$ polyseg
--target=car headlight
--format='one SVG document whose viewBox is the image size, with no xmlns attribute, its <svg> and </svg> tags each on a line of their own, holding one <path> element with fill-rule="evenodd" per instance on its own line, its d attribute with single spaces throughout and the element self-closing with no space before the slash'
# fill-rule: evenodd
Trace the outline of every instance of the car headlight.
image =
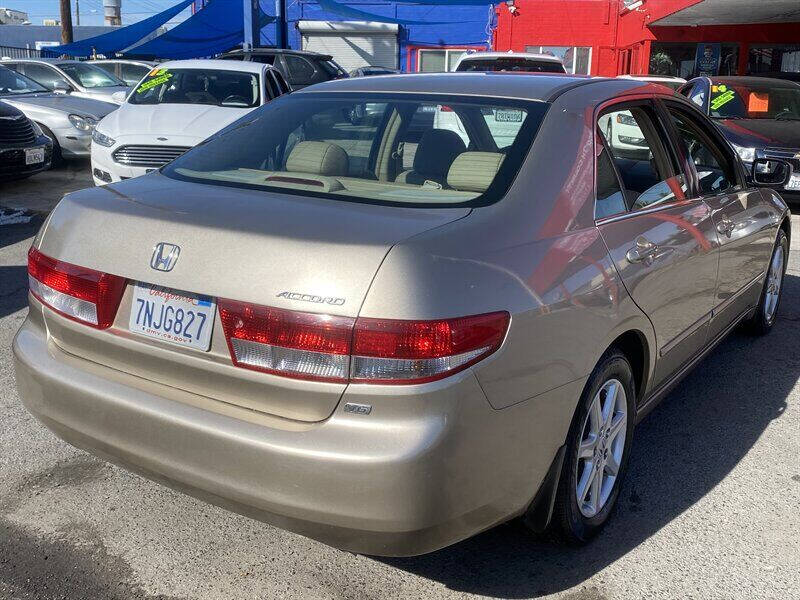
<svg viewBox="0 0 800 600">
<path fill-rule="evenodd" d="M 73 126 L 82 131 L 88 132 L 93 131 L 98 121 L 91 117 L 86 116 L 82 116 L 75 114 L 70 114 L 68 117 Z"/>
<path fill-rule="evenodd" d="M 756 148 L 740 146 L 736 144 L 732 143 L 734 149 L 740 157 L 743 162 L 748 163 L 752 163 L 755 159 Z"/>
<path fill-rule="evenodd" d="M 633 116 L 623 113 L 618 113 L 616 119 L 618 123 L 625 125 L 634 126 L 638 126 L 637 122 Z"/>
<path fill-rule="evenodd" d="M 100 132 L 96 128 L 92 133 L 92 140 L 96 143 L 102 146 L 107 147 L 112 147 L 115 143 L 114 139 Z"/>
<path fill-rule="evenodd" d="M 39 124 L 32 120 L 31 119 L 31 124 L 35 133 L 37 137 L 39 137 L 43 135 L 43 131 L 39 125 Z"/>
</svg>

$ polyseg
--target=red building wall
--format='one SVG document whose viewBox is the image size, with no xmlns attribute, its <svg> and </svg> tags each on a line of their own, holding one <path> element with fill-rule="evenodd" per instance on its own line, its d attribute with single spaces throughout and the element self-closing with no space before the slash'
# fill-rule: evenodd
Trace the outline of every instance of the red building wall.
<svg viewBox="0 0 800 600">
<path fill-rule="evenodd" d="M 800 43 L 800 23 L 681 27 L 665 27 L 651 24 L 658 20 L 703 0 L 646 0 L 639 10 L 629 11 L 623 9 L 621 0 L 514 0 L 518 15 L 513 17 L 504 3 L 497 7 L 498 20 L 494 40 L 494 48 L 501 51 L 510 50 L 521 52 L 531 45 L 566 46 L 592 46 L 591 74 L 611 76 L 624 73 L 642 74 L 648 72 L 651 42 L 740 42 L 739 61 L 739 73 L 745 74 L 749 43 Z"/>
</svg>

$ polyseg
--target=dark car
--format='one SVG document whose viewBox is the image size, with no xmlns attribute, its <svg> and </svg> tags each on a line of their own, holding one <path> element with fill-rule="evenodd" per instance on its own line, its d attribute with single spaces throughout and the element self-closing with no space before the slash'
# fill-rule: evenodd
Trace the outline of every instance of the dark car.
<svg viewBox="0 0 800 600">
<path fill-rule="evenodd" d="M 796 202 L 800 200 L 800 85 L 791 81 L 758 77 L 702 77 L 691 80 L 679 90 L 712 118 L 735 149 L 749 170 L 754 160 L 758 158 L 782 159 L 792 165 L 794 173 L 781 192 L 785 199 Z"/>
<path fill-rule="evenodd" d="M 0 181 L 6 181 L 25 178 L 41 171 L 47 170 L 51 166 L 53 143 L 51 139 L 43 134 L 41 128 L 25 116 L 22 111 L 0 100 Z"/>
<path fill-rule="evenodd" d="M 218 58 L 229 60 L 243 60 L 264 63 L 275 66 L 285 77 L 293 90 L 301 89 L 310 85 L 334 79 L 347 78 L 348 74 L 333 60 L 332 56 L 314 52 L 272 48 L 257 48 L 248 50 L 238 49 L 221 54 Z"/>
</svg>

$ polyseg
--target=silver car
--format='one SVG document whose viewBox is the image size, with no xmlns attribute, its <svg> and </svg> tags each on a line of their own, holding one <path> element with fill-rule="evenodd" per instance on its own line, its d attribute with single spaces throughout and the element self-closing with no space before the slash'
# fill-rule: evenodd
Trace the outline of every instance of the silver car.
<svg viewBox="0 0 800 600">
<path fill-rule="evenodd" d="M 90 157 L 92 133 L 97 123 L 105 116 L 118 108 L 117 104 L 53 93 L 34 81 L 21 74 L 0 65 L 0 99 L 18 108 L 39 125 L 47 136 L 54 140 L 53 159 L 56 163 L 60 159 L 86 158 Z"/>
<path fill-rule="evenodd" d="M 124 82 L 103 70 L 86 62 L 62 59 L 38 58 L 40 59 L 2 59 L 1 65 L 19 72 L 39 83 L 51 91 L 118 104 L 122 103 L 129 90 Z"/>
<path fill-rule="evenodd" d="M 30 411 L 63 440 L 201 498 L 348 550 L 379 555 L 410 555 L 432 551 L 515 517 L 568 542 L 587 542 L 610 519 L 625 474 L 635 425 L 725 335 L 740 324 L 761 335 L 774 327 L 787 259 L 790 221 L 786 205 L 770 188 L 792 175 L 788 163 L 757 164 L 755 183 L 720 134 L 689 102 L 656 85 L 627 80 L 519 74 L 434 74 L 339 80 L 281 97 L 249 114 L 159 170 L 139 178 L 67 195 L 48 218 L 29 253 L 30 311 L 13 344 L 20 396 Z M 597 127 L 598 118 L 625 110 L 652 153 L 640 160 L 621 155 Z M 462 121 L 469 145 L 453 130 L 433 128 L 432 107 L 445 107 Z"/>
<path fill-rule="evenodd" d="M 129 86 L 134 86 L 159 63 L 151 61 L 124 59 L 99 59 L 97 60 L 91 60 L 88 64 L 99 67 L 122 81 Z"/>
</svg>

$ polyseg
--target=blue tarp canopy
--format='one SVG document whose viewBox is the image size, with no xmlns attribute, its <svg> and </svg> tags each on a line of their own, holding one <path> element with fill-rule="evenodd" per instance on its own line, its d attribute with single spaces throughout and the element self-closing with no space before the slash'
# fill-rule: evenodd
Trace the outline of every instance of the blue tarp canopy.
<svg viewBox="0 0 800 600">
<path fill-rule="evenodd" d="M 112 55 L 132 46 L 192 4 L 193 0 L 183 0 L 174 6 L 160 13 L 128 26 L 97 36 L 69 44 L 47 48 L 47 54 L 59 55 L 63 54 L 76 57 L 91 56 L 94 52 L 106 55 Z"/>
<path fill-rule="evenodd" d="M 201 10 L 166 33 L 125 53 L 126 56 L 154 57 L 177 59 L 185 59 L 211 56 L 241 45 L 244 40 L 243 0 L 212 0 Z M 260 11 L 260 28 L 276 19 Z"/>
</svg>

